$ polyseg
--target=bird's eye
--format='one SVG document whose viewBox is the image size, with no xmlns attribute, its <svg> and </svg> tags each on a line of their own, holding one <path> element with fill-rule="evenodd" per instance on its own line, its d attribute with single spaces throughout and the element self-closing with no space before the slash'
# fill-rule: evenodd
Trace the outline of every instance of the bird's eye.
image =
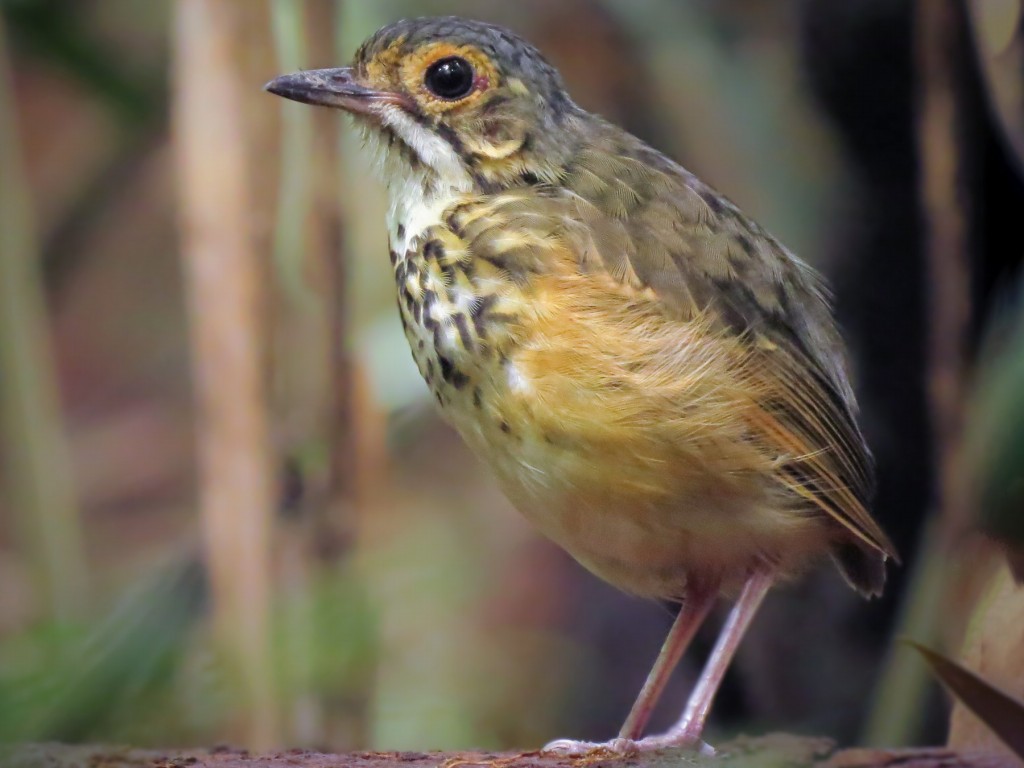
<svg viewBox="0 0 1024 768">
<path fill-rule="evenodd" d="M 427 69 L 425 76 L 425 85 L 433 94 L 443 99 L 454 100 L 463 98 L 471 92 L 474 86 L 474 73 L 473 68 L 469 62 L 462 58 L 456 57 L 449 57 L 436 62 Z"/>
</svg>

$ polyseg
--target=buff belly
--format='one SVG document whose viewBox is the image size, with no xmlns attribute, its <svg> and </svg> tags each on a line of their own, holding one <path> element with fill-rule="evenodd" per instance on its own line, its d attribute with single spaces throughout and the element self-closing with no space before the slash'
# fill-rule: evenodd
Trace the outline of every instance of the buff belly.
<svg viewBox="0 0 1024 768">
<path fill-rule="evenodd" d="M 545 419 L 535 419 L 536 408 L 518 412 L 505 395 L 492 406 L 485 395 L 482 407 L 448 408 L 448 416 L 472 448 L 494 471 L 504 492 L 529 521 L 594 574 L 626 592 L 640 596 L 667 599 L 680 599 L 694 580 L 727 594 L 736 594 L 753 568 L 769 568 L 785 579 L 828 549 L 829 533 L 823 521 L 793 507 L 787 494 L 775 491 L 762 476 L 729 477 L 700 463 L 690 464 L 686 452 L 665 444 L 662 454 L 630 452 L 644 437 L 634 433 L 621 447 L 610 446 L 603 437 L 616 431 L 618 424 L 602 424 L 602 411 L 595 411 L 589 422 L 573 433 L 568 419 L 555 431 Z M 664 435 L 654 433 L 647 448 L 660 443 Z"/>
</svg>

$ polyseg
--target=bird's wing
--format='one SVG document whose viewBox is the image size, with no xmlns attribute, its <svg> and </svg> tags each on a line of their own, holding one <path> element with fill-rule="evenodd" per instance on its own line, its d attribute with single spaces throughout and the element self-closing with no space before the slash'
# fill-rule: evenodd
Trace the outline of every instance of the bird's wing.
<svg viewBox="0 0 1024 768">
<path fill-rule="evenodd" d="M 748 359 L 752 376 L 763 378 L 768 398 L 756 412 L 753 428 L 788 460 L 781 464 L 782 479 L 792 490 L 835 519 L 863 543 L 885 555 L 895 557 L 894 547 L 866 509 L 874 483 L 871 457 L 855 420 L 856 404 L 848 378 L 842 343 L 833 321 L 824 287 L 815 273 L 733 205 L 702 182 L 640 144 L 609 148 L 600 146 L 581 152 L 566 178 L 566 185 L 576 197 L 581 220 L 595 235 L 595 249 L 609 273 L 652 289 L 669 312 L 681 318 L 707 316 L 723 333 L 741 336 L 754 350 Z"/>
<path fill-rule="evenodd" d="M 515 223 L 498 229 L 484 225 L 488 207 L 478 208 L 479 232 L 536 232 L 536 238 L 522 237 L 520 248 L 505 248 L 503 266 L 512 274 L 542 270 L 543 242 L 565 242 L 584 273 L 600 270 L 652 297 L 668 316 L 682 321 L 705 317 L 717 330 L 751 345 L 744 373 L 758 381 L 765 396 L 749 426 L 778 455 L 780 482 L 847 529 L 865 548 L 895 559 L 895 548 L 866 509 L 874 485 L 872 460 L 855 420 L 856 404 L 848 379 L 842 344 L 832 319 L 825 291 L 816 274 L 729 202 L 670 161 L 638 143 L 625 146 L 597 147 L 580 152 L 559 185 L 500 195 L 489 209 L 502 208 L 498 218 Z"/>
</svg>

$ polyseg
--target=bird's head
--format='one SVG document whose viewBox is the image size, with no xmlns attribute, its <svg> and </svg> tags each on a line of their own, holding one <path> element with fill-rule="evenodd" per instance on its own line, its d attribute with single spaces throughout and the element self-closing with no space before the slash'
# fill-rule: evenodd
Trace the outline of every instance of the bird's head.
<svg viewBox="0 0 1024 768">
<path fill-rule="evenodd" d="M 427 183 L 461 189 L 500 189 L 527 183 L 554 182 L 578 140 L 574 131 L 583 114 L 567 96 L 559 74 L 531 44 L 499 26 L 453 17 L 407 19 L 380 29 L 358 49 L 351 67 L 305 71 L 280 77 L 267 84 L 268 91 L 297 101 L 343 109 L 355 116 L 369 138 L 384 154 L 382 166 L 386 182 L 395 183 L 413 174 Z"/>
</svg>

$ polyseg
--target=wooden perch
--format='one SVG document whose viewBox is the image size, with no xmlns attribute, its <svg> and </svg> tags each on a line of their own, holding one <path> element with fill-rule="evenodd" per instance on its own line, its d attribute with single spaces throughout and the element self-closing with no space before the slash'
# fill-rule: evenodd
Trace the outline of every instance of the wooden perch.
<svg viewBox="0 0 1024 768">
<path fill-rule="evenodd" d="M 95 746 L 29 745 L 0 749 L 0 768 L 485 768 L 612 768 L 619 765 L 634 768 L 678 768 L 682 766 L 715 766 L 721 768 L 993 768 L 1008 768 L 1015 765 L 1004 756 L 983 754 L 959 754 L 942 747 L 893 750 L 863 749 L 837 750 L 829 740 L 776 734 L 759 738 L 741 738 L 720 747 L 718 757 L 702 757 L 682 750 L 622 758 L 597 754 L 577 759 L 544 757 L 535 752 L 521 753 L 460 752 L 452 753 L 392 752 L 364 752 L 334 755 L 301 750 L 257 756 L 244 751 L 222 748 L 206 751 L 159 751 Z"/>
</svg>

